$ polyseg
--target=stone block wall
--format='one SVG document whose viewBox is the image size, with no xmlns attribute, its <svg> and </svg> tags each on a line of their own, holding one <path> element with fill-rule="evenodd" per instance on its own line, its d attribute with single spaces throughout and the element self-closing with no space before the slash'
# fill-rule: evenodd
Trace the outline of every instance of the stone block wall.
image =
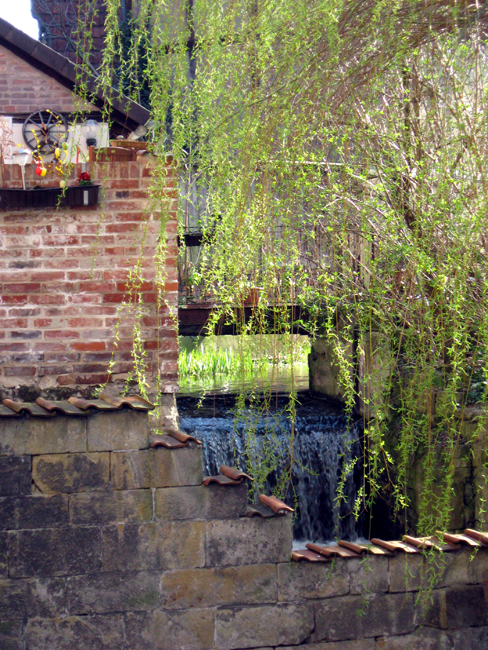
<svg viewBox="0 0 488 650">
<path fill-rule="evenodd" d="M 39 393 L 55 399 L 70 394 L 91 394 L 93 387 L 105 382 L 122 383 L 133 369 L 134 323 L 139 323 L 147 375 L 154 380 L 159 372 L 162 380 L 160 389 L 164 394 L 177 391 L 177 363 L 178 349 L 175 324 L 170 313 L 177 303 L 176 238 L 176 206 L 172 174 L 169 166 L 163 208 L 168 210 L 166 232 L 161 232 L 160 206 L 150 210 L 148 206 L 148 187 L 152 182 L 153 158 L 145 162 L 92 164 L 85 166 L 94 182 L 101 185 L 99 205 L 74 208 L 59 208 L 0 210 L 0 396 L 33 400 Z M 162 306 L 157 308 L 155 280 L 157 272 L 155 261 L 156 247 L 161 236 L 167 244 L 166 271 Z M 43 179 L 35 175 L 35 165 L 27 165 L 26 181 L 29 188 L 37 184 L 57 186 L 59 180 L 52 171 Z M 19 165 L 4 165 L 2 182 L 4 187 L 22 187 Z M 128 290 L 128 279 L 139 264 L 142 278 L 132 296 Z M 82 165 L 76 165 L 67 184 L 74 184 L 81 173 Z"/>
<path fill-rule="evenodd" d="M 438 574 L 432 594 L 432 606 L 417 597 L 430 580 L 423 555 L 369 556 L 362 560 L 337 558 L 334 562 L 290 562 L 292 536 L 291 517 L 247 518 L 247 485 L 202 485 L 201 448 L 192 443 L 180 449 L 150 448 L 147 412 L 121 411 L 77 417 L 59 416 L 47 419 L 0 419 L 0 649 L 5 650 L 240 650 L 248 649 L 369 650 L 441 649 L 484 650 L 488 647 L 488 548 L 462 550 L 437 556 Z"/>
</svg>

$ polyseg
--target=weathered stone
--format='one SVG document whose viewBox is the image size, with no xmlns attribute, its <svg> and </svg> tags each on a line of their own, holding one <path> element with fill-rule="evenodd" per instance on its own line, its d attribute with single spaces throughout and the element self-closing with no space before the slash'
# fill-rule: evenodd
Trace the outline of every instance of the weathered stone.
<svg viewBox="0 0 488 650">
<path fill-rule="evenodd" d="M 215 625 L 215 645 L 221 650 L 233 650 L 241 648 L 251 648 L 267 644 L 274 646 L 289 644 L 299 645 L 312 633 L 314 625 L 312 604 L 280 604 L 274 606 L 240 607 L 229 609 L 221 609 L 216 612 Z"/>
<path fill-rule="evenodd" d="M 417 630 L 414 634 L 410 634 L 396 637 L 390 636 L 377 639 L 376 644 L 376 650 L 451 650 L 451 643 L 449 638 L 444 631 L 431 629 L 422 628 Z M 464 646 L 464 650 L 469 647 L 471 650 L 471 646 Z"/>
<path fill-rule="evenodd" d="M 211 607 L 223 605 L 246 604 L 259 604 L 277 601 L 276 566 L 260 564 L 226 568 L 181 570 L 162 573 L 161 581 L 162 607 L 167 608 Z"/>
<path fill-rule="evenodd" d="M 360 560 L 353 559 L 346 562 L 346 566 L 350 576 L 350 594 L 374 593 L 388 592 L 390 583 L 388 557 L 367 555 Z"/>
<path fill-rule="evenodd" d="M 290 559 L 292 544 L 292 517 L 285 516 L 266 519 L 258 518 L 243 518 L 236 520 L 220 520 L 206 522 L 206 566 L 235 566 L 256 563 L 256 559 L 263 563 L 272 563 L 285 562 Z"/>
<path fill-rule="evenodd" d="M 343 641 L 337 642 L 313 643 L 300 646 L 306 650 L 376 650 L 376 643 L 374 639 L 360 639 L 362 640 Z M 296 646 L 280 648 L 279 650 L 297 650 Z"/>
<path fill-rule="evenodd" d="M 98 492 L 94 493 L 84 492 L 72 494 L 69 499 L 71 524 L 108 524 L 118 522 L 128 522 L 151 521 L 153 513 L 153 496 L 150 490 L 133 490 L 129 491 L 120 491 Z"/>
<path fill-rule="evenodd" d="M 6 456 L 0 458 L 0 496 L 12 496 L 30 494 L 32 485 L 31 464 L 31 458 L 28 456 Z"/>
<path fill-rule="evenodd" d="M 457 630 L 450 633 L 451 645 L 449 646 L 449 650 L 486 650 L 488 647 L 488 627 L 479 627 L 477 628 L 473 627 L 471 628 Z"/>
<path fill-rule="evenodd" d="M 432 593 L 433 602 L 425 604 L 421 618 L 421 623 L 427 626 L 454 629 L 473 626 L 482 626 L 486 624 L 488 619 L 488 609 L 483 585 L 466 586 L 435 590 Z"/>
<path fill-rule="evenodd" d="M 400 553 L 394 557 L 389 559 L 390 587 L 389 592 L 401 592 L 416 591 L 428 588 L 428 578 L 423 555 L 412 555 Z"/>
<path fill-rule="evenodd" d="M 104 490 L 108 488 L 109 480 L 109 453 L 99 452 L 92 453 L 60 454 L 40 456 L 33 459 L 33 475 L 36 486 L 44 493 L 65 493 Z"/>
<path fill-rule="evenodd" d="M 33 530 L 23 530 L 8 533 L 9 539 L 9 571 L 10 577 L 56 576 L 94 572 L 100 568 L 100 556 L 101 546 L 99 529 L 92 527 L 71 526 L 64 528 Z"/>
<path fill-rule="evenodd" d="M 68 591 L 68 611 L 71 615 L 98 614 L 128 611 L 149 610 L 156 609 L 159 605 L 159 576 L 155 573 L 133 572 L 128 573 L 103 573 L 94 575 L 78 576 L 69 578 L 67 583 Z"/>
<path fill-rule="evenodd" d="M 89 452 L 137 449 L 147 449 L 149 445 L 149 438 L 148 417 L 146 411 L 122 410 L 121 411 L 101 412 L 92 414 L 87 421 L 87 448 Z"/>
<path fill-rule="evenodd" d="M 0 648 L 3 650 L 24 650 L 24 644 L 22 636 L 23 624 L 23 620 L 11 620 L 9 621 L 0 621 Z"/>
<path fill-rule="evenodd" d="M 347 594 L 349 590 L 348 562 L 338 561 L 333 563 L 323 563 L 291 562 L 278 564 L 278 575 L 279 601 L 286 602 L 295 600 L 325 598 Z"/>
<path fill-rule="evenodd" d="M 0 608 L 1 616 L 6 619 L 23 619 L 29 617 L 53 617 L 64 613 L 66 605 L 65 583 L 63 579 L 55 578 L 50 579 L 6 580 L 0 580 Z"/>
<path fill-rule="evenodd" d="M 463 553 L 466 564 L 467 562 L 468 576 L 467 583 L 484 584 L 488 584 L 488 550 L 484 549 L 480 549 L 475 553 Z"/>
<path fill-rule="evenodd" d="M 209 609 L 192 609 L 182 612 L 173 611 L 171 612 L 159 611 L 144 613 L 128 613 L 125 618 L 127 647 L 136 650 L 209 650 L 214 647 L 214 611 Z"/>
<path fill-rule="evenodd" d="M 202 460 L 200 447 L 187 447 L 171 450 L 160 447 L 158 448 L 139 451 L 115 452 L 111 454 L 111 473 L 114 489 L 131 489 L 155 487 L 164 487 L 198 485 L 202 483 Z"/>
<path fill-rule="evenodd" d="M 11 419 L 4 418 L 0 419 L 0 454 L 10 454 L 18 456 L 26 455 L 57 454 L 86 451 L 86 417 L 71 417 L 58 415 L 52 418 Z"/>
<path fill-rule="evenodd" d="M 389 559 L 390 582 L 390 592 L 416 591 L 427 588 L 432 585 L 436 588 L 452 585 L 469 583 L 475 581 L 469 577 L 470 561 L 470 554 L 465 552 L 453 552 L 426 556 L 420 555 L 410 556 L 406 554 L 399 554 L 395 557 Z"/>
<path fill-rule="evenodd" d="M 216 485 L 157 489 L 155 493 L 155 515 L 157 519 L 168 520 L 237 518 L 245 515 L 247 511 L 247 484 L 243 483 L 235 486 L 227 486 L 223 487 Z"/>
<path fill-rule="evenodd" d="M 121 524 L 104 528 L 102 536 L 103 566 L 103 571 L 122 571 L 131 570 L 136 571 L 182 569 L 201 567 L 205 565 L 204 543 L 205 539 L 205 522 L 165 522 L 163 523 L 127 524 Z"/>
<path fill-rule="evenodd" d="M 8 573 L 8 540 L 7 533 L 0 532 L 0 578 L 7 577 Z"/>
<path fill-rule="evenodd" d="M 32 619 L 28 621 L 25 631 L 25 636 L 28 650 L 110 650 L 124 647 L 124 629 L 122 615 L 108 615 L 106 616 L 97 616 L 75 617 L 44 619 Z"/>
<path fill-rule="evenodd" d="M 25 529 L 32 529 L 54 527 L 67 525 L 69 517 L 68 512 L 68 497 L 63 495 L 44 496 L 40 495 L 30 496 L 10 497 L 0 498 L 0 529 L 15 530 L 20 528 Z"/>
<path fill-rule="evenodd" d="M 315 630 L 313 636 L 313 641 L 326 640 L 332 641 L 364 638 L 382 636 L 387 634 L 396 635 L 412 633 L 414 626 L 414 611 L 412 594 L 373 594 L 369 596 L 348 596 L 315 602 Z"/>
</svg>

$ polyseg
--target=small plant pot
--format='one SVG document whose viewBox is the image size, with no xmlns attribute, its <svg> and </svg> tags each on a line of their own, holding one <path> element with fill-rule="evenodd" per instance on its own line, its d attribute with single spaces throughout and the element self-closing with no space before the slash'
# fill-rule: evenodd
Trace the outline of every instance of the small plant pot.
<svg viewBox="0 0 488 650">
<path fill-rule="evenodd" d="M 250 288 L 248 294 L 244 300 L 244 304 L 247 305 L 257 305 L 259 302 L 260 297 L 261 289 L 257 287 L 252 287 L 254 288 Z"/>
</svg>

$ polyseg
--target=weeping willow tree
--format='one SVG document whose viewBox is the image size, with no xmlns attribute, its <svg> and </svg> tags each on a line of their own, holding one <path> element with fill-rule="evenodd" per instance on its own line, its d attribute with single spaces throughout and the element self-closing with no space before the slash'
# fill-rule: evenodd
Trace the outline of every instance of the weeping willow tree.
<svg viewBox="0 0 488 650">
<path fill-rule="evenodd" d="M 159 161 L 152 190 L 155 198 L 163 185 L 169 156 L 180 178 L 180 214 L 182 226 L 197 225 L 207 243 L 191 273 L 214 301 L 212 327 L 222 317 L 235 322 L 242 334 L 293 332 L 289 305 L 300 306 L 303 327 L 330 345 L 346 409 L 352 414 L 360 404 L 365 418 L 364 485 L 359 495 L 358 510 L 369 507 L 390 480 L 397 510 L 405 513 L 409 505 L 408 481 L 412 464 L 421 460 L 423 488 L 417 532 L 426 533 L 449 526 L 455 462 L 466 407 L 477 401 L 479 414 L 476 436 L 483 437 L 486 425 L 486 381 L 488 346 L 487 276 L 488 134 L 487 2 L 456 0 L 139 0 L 134 7 L 130 60 L 118 66 L 123 41 L 118 19 L 119 0 L 106 0 L 108 18 L 101 86 L 112 86 L 114 66 L 124 74 L 120 85 L 136 96 L 141 72 L 140 43 L 147 45 L 143 73 L 150 90 L 153 147 Z M 237 309 L 256 287 L 260 294 L 250 322 L 240 322 Z"/>
</svg>

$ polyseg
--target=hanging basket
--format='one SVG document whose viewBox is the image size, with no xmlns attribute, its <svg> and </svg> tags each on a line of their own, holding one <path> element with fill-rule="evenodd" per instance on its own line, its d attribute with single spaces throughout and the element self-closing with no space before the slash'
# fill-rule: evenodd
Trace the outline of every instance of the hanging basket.
<svg viewBox="0 0 488 650">
<path fill-rule="evenodd" d="M 0 188 L 0 210 L 5 210 L 17 208 L 25 209 L 30 208 L 37 209 L 63 207 L 76 207 L 94 205 L 98 203 L 98 197 L 99 185 L 86 185 L 84 186 L 75 186 L 66 188 L 65 192 L 60 188 L 44 188 L 20 189 Z"/>
</svg>

